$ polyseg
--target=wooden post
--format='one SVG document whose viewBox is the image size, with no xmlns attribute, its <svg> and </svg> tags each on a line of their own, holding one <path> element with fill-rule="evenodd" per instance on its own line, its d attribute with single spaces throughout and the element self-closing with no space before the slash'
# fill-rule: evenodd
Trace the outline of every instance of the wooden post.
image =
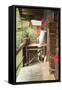
<svg viewBox="0 0 62 90">
<path fill-rule="evenodd" d="M 28 65 L 29 65 L 29 50 L 27 50 L 27 46 L 26 45 L 23 49 L 23 57 L 24 55 L 23 62 L 23 66 Z"/>
<path fill-rule="evenodd" d="M 47 59 L 49 62 L 50 58 L 50 37 L 49 32 L 50 34 L 49 29 L 47 29 Z"/>
<path fill-rule="evenodd" d="M 23 66 L 25 66 L 26 60 L 26 47 L 24 47 L 23 50 L 23 57 L 24 55 L 23 62 Z"/>
</svg>

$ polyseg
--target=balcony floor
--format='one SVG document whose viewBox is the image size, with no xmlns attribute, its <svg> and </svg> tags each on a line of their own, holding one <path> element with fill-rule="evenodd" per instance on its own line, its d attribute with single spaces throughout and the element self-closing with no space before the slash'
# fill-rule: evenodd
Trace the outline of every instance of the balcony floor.
<svg viewBox="0 0 62 90">
<path fill-rule="evenodd" d="M 22 68 L 21 71 L 20 71 L 18 76 L 16 82 L 22 82 L 33 81 L 37 81 L 50 80 L 55 80 L 54 74 L 50 74 L 49 71 L 49 63 L 47 62 L 42 62 L 40 63 L 36 63 L 32 65 L 27 66 Z"/>
</svg>

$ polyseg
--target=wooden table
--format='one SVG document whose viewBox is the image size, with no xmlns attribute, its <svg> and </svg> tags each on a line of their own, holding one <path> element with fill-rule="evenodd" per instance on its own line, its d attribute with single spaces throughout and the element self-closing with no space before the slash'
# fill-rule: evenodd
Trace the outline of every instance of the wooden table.
<svg viewBox="0 0 62 90">
<path fill-rule="evenodd" d="M 47 46 L 47 44 L 45 43 L 42 44 L 29 44 L 26 48 L 26 59 L 28 64 L 30 64 L 36 56 L 37 55 L 31 55 L 33 56 L 30 60 L 30 51 L 38 51 L 36 52 L 38 56 L 40 55 L 39 54 L 41 55 L 41 50 Z M 42 62 L 39 60 L 39 57 L 38 58 L 38 60 L 37 58 L 38 62 Z M 44 52 L 45 54 L 45 51 Z"/>
</svg>

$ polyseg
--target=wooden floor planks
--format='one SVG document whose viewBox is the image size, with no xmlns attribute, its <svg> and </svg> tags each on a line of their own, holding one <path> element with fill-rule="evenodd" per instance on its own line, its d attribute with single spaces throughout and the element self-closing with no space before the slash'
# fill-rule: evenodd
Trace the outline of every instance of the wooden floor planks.
<svg viewBox="0 0 62 90">
<path fill-rule="evenodd" d="M 49 73 L 49 63 L 47 62 L 43 62 L 39 63 L 36 63 L 32 65 L 28 66 L 22 68 L 17 78 L 16 82 L 24 82 L 31 81 L 35 81 L 48 80 L 55 80 L 54 75 Z"/>
</svg>

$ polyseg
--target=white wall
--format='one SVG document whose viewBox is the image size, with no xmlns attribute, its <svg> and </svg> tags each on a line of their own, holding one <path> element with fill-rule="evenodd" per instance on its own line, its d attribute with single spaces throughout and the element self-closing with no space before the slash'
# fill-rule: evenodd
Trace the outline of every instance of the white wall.
<svg viewBox="0 0 62 90">
<path fill-rule="evenodd" d="M 13 89 L 18 90 L 30 90 L 34 89 L 35 90 L 40 90 L 38 89 L 42 90 L 46 89 L 45 90 L 49 89 L 47 90 L 54 90 L 52 89 L 56 90 L 54 89 L 59 90 L 61 90 L 62 86 L 62 82 L 60 83 L 51 83 L 47 84 L 49 83 L 45 84 L 38 84 L 24 85 L 13 86 L 8 84 L 7 82 L 8 78 L 7 80 L 8 76 L 8 6 L 13 4 L 22 5 L 20 4 L 25 5 L 33 5 L 37 6 L 35 5 L 39 6 L 43 6 L 56 7 L 60 7 L 62 12 L 62 0 L 0 0 L 0 90 L 6 90 L 4 89 L 9 90 L 7 89 L 11 90 L 15 90 Z M 62 13 L 61 14 L 62 16 Z M 62 22 L 62 19 L 61 20 Z M 62 48 L 62 45 L 61 46 Z M 62 59 L 62 56 L 61 57 Z"/>
</svg>

